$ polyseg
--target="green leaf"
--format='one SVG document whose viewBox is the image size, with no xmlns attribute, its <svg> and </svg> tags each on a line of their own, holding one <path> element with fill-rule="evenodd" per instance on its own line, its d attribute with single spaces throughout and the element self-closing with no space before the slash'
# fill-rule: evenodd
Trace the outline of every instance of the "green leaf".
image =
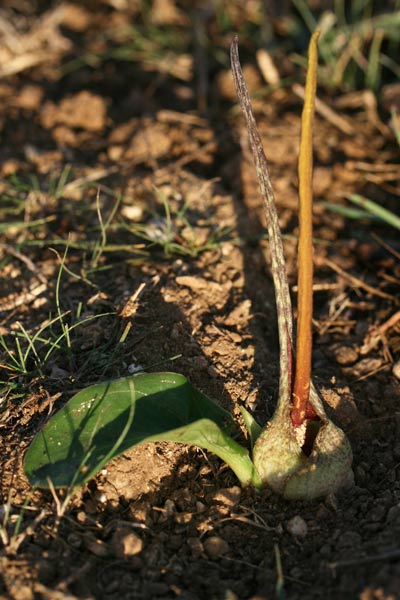
<svg viewBox="0 0 400 600">
<path fill-rule="evenodd" d="M 91 386 L 79 392 L 57 413 L 50 420 L 33 441 L 25 456 L 25 471 L 31 483 L 36 486 L 72 487 L 81 485 L 94 476 L 108 461 L 140 443 L 155 441 L 170 441 L 198 446 L 214 452 L 232 468 L 243 486 L 252 484 L 258 487 L 260 482 L 247 450 L 234 441 L 227 432 L 235 424 L 230 413 L 221 408 L 192 386 L 184 376 L 173 373 L 140 374 Z"/>
<path fill-rule="evenodd" d="M 400 217 L 369 199 L 363 196 L 356 194 L 346 195 L 346 198 L 355 204 L 361 207 L 373 216 L 377 217 L 388 224 L 400 230 Z"/>
<path fill-rule="evenodd" d="M 261 427 L 252 415 L 244 406 L 240 406 L 240 411 L 247 431 L 249 435 L 251 447 L 252 449 L 263 428 Z"/>
<path fill-rule="evenodd" d="M 321 204 L 326 208 L 331 211 L 344 216 L 344 217 L 357 220 L 365 219 L 369 220 L 380 220 L 373 217 L 370 213 L 365 210 L 359 209 L 352 207 L 342 205 L 327 201 L 322 201 Z"/>
</svg>

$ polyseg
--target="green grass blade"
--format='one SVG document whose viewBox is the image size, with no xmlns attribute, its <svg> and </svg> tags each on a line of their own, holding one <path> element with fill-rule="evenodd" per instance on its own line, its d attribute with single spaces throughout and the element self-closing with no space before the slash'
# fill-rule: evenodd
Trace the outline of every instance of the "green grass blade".
<svg viewBox="0 0 400 600">
<path fill-rule="evenodd" d="M 371 220 L 372 216 L 369 212 L 349 206 L 342 205 L 327 201 L 323 201 L 321 204 L 326 208 L 331 211 L 341 215 L 347 218 L 357 220 L 366 219 Z"/>
<path fill-rule="evenodd" d="M 400 230 L 400 217 L 399 217 L 390 211 L 382 207 L 376 203 L 371 200 L 360 195 L 352 194 L 345 197 L 356 205 L 361 207 L 373 216 L 377 217 L 388 224 Z"/>
<path fill-rule="evenodd" d="M 378 28 L 374 33 L 370 49 L 369 56 L 366 78 L 366 85 L 373 90 L 375 90 L 378 88 L 380 80 L 380 54 L 381 48 L 384 38 L 384 31 Z"/>
<path fill-rule="evenodd" d="M 4 350 L 10 362 L 6 363 L 4 366 L 12 370 L 25 372 L 25 366 L 23 360 L 23 356 L 19 342 L 16 341 L 19 361 L 15 356 L 12 350 L 8 347 L 4 336 L 0 333 L 0 345 Z"/>
<path fill-rule="evenodd" d="M 40 226 L 46 224 L 55 220 L 56 216 L 51 216 L 43 219 L 33 220 L 28 222 L 22 221 L 16 221 L 4 223 L 0 223 L 0 233 L 6 232 L 10 229 L 17 230 L 23 229 L 27 229 Z"/>
<path fill-rule="evenodd" d="M 396 140 L 399 146 L 400 146 L 400 129 L 398 123 L 397 112 L 395 108 L 391 108 L 391 119 L 394 132 Z"/>
</svg>

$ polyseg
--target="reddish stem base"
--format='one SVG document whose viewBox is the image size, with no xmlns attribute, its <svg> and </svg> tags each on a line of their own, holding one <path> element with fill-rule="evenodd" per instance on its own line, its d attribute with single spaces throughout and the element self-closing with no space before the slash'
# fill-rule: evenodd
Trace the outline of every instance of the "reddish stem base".
<svg viewBox="0 0 400 600">
<path fill-rule="evenodd" d="M 317 414 L 312 406 L 308 400 L 305 404 L 305 407 L 301 405 L 292 407 L 291 416 L 292 423 L 294 427 L 299 427 L 303 425 L 304 421 L 308 420 L 312 420 L 316 418 Z"/>
</svg>

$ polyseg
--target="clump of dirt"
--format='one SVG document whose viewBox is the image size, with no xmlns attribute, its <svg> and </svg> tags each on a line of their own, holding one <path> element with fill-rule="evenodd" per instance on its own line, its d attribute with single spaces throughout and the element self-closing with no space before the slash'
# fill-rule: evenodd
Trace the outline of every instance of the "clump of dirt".
<svg viewBox="0 0 400 600">
<path fill-rule="evenodd" d="M 63 492 L 32 491 L 22 469 L 23 454 L 37 431 L 78 390 L 91 383 L 128 374 L 139 366 L 149 370 L 174 370 L 187 376 L 192 383 L 235 415 L 243 443 L 239 406 L 243 403 L 263 423 L 274 413 L 279 373 L 276 318 L 263 209 L 241 119 L 219 89 L 228 71 L 213 63 L 216 78 L 209 78 L 209 114 L 195 111 L 202 92 L 192 84 L 195 63 L 190 53 L 188 16 L 172 1 L 166 18 L 158 5 L 157 19 L 166 19 L 178 41 L 172 57 L 151 38 L 144 57 L 140 45 L 133 46 L 129 27 L 144 23 L 137 3 L 107 2 L 86 7 L 62 2 L 63 13 L 47 2 L 47 12 L 22 15 L 9 1 L 4 8 L 22 37 L 19 47 L 8 47 L 10 68 L 0 86 L 2 179 L 0 332 L 6 345 L 2 351 L 0 523 L 0 595 L 17 600 L 44 598 L 258 599 L 275 597 L 281 563 L 288 598 L 357 598 L 361 600 L 396 599 L 400 588 L 399 377 L 399 248 L 393 228 L 362 216 L 353 221 L 327 203 L 343 206 L 345 194 L 365 194 L 394 212 L 399 192 L 395 164 L 399 154 L 386 112 L 371 118 L 371 104 L 357 93 L 324 99 L 345 122 L 319 115 L 316 120 L 314 377 L 332 419 L 344 428 L 353 446 L 355 483 L 338 496 L 307 503 L 285 501 L 266 490 L 261 494 L 239 488 L 233 473 L 215 457 L 197 449 L 163 443 L 140 447 L 112 462 L 62 508 Z M 296 298 L 297 173 L 296 168 L 301 102 L 292 89 L 282 87 L 254 101 L 277 199 L 294 302 Z M 33 61 L 22 69 L 15 60 L 30 53 Z M 220 51 L 226 52 L 230 41 L 222 37 Z M 35 23 L 36 38 L 30 37 L 28 23 Z"/>
</svg>

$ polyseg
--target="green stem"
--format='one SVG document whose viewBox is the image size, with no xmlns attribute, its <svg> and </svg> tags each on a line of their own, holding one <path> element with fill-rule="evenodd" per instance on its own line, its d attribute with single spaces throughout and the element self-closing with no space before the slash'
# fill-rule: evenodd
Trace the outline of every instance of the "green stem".
<svg viewBox="0 0 400 600">
<path fill-rule="evenodd" d="M 247 450 L 222 431 L 221 434 L 225 439 L 226 444 L 230 447 L 229 451 L 225 451 L 225 449 L 219 445 L 208 444 L 203 446 L 207 450 L 212 452 L 221 458 L 231 469 L 235 474 L 240 482 L 242 487 L 246 487 L 251 485 L 257 489 L 261 489 L 262 485 L 261 479 L 251 459 Z"/>
</svg>

